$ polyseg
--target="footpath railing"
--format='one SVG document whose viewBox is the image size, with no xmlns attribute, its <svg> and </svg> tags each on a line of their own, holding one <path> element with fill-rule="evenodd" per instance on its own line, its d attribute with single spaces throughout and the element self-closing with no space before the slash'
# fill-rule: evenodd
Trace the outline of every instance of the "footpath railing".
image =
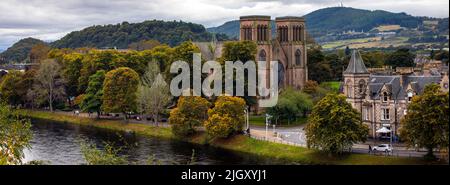
<svg viewBox="0 0 450 185">
<path fill-rule="evenodd" d="M 280 138 L 274 137 L 266 137 L 262 136 L 250 135 L 250 137 L 255 139 L 265 141 L 277 143 L 291 145 L 293 146 L 306 147 L 306 145 L 301 145 L 303 144 L 287 141 Z"/>
</svg>

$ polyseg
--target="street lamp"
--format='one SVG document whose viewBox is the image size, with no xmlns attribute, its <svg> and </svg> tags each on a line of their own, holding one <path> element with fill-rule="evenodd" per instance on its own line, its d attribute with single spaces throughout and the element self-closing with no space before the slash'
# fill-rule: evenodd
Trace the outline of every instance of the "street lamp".
<svg viewBox="0 0 450 185">
<path fill-rule="evenodd" d="M 265 137 L 267 140 L 268 131 L 268 127 L 270 123 L 270 121 L 271 115 L 267 114 L 266 115 L 266 124 Z"/>
<path fill-rule="evenodd" d="M 249 109 L 248 111 L 249 107 L 250 106 L 246 106 L 244 110 L 244 113 L 246 117 L 245 119 L 246 125 L 246 130 L 250 129 L 249 128 Z"/>
</svg>

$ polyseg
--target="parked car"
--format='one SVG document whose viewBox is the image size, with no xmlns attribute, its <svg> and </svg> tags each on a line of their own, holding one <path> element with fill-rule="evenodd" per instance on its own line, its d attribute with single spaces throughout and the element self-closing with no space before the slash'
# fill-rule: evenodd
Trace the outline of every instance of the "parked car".
<svg viewBox="0 0 450 185">
<path fill-rule="evenodd" d="M 374 146 L 372 150 L 375 151 L 390 152 L 392 152 L 393 149 L 391 145 L 389 144 L 381 144 L 377 146 Z"/>
</svg>

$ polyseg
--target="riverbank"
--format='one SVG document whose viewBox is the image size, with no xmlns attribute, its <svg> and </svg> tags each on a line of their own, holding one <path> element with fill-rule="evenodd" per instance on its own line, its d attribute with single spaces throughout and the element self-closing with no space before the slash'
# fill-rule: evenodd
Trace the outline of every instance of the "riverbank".
<svg viewBox="0 0 450 185">
<path fill-rule="evenodd" d="M 118 131 L 133 132 L 137 134 L 149 137 L 156 137 L 160 138 L 181 140 L 197 144 L 208 144 L 211 146 L 254 155 L 265 158 L 269 158 L 281 161 L 286 164 L 347 164 L 370 165 L 410 164 L 429 164 L 420 158 L 392 157 L 378 156 L 362 154 L 351 154 L 340 157 L 330 157 L 317 151 L 301 147 L 287 145 L 258 140 L 241 135 L 234 136 L 228 139 L 218 139 L 208 142 L 206 133 L 200 133 L 188 138 L 178 138 L 173 135 L 169 127 L 158 127 L 140 123 L 136 123 L 131 120 L 127 123 L 122 120 L 110 120 L 81 117 L 57 113 L 42 111 L 21 110 L 20 113 L 25 116 L 35 119 L 41 119 L 54 121 L 63 123 L 76 124 L 90 126 Z"/>
</svg>

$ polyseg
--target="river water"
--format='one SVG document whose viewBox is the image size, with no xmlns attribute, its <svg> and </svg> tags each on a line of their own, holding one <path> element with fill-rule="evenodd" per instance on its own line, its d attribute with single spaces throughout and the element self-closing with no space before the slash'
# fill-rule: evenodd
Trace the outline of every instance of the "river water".
<svg viewBox="0 0 450 185">
<path fill-rule="evenodd" d="M 147 164 L 148 159 L 153 155 L 161 164 L 185 164 L 189 162 L 192 157 L 194 149 L 194 164 L 206 165 L 213 164 L 270 164 L 269 160 L 262 160 L 257 157 L 216 148 L 200 145 L 196 145 L 184 142 L 155 138 L 145 137 L 131 133 L 113 131 L 87 126 L 33 120 L 32 128 L 33 134 L 33 138 L 31 142 L 31 149 L 26 149 L 24 162 L 32 160 L 41 160 L 50 162 L 53 165 L 73 165 L 86 163 L 80 149 L 80 140 L 91 142 L 101 150 L 104 146 L 105 142 L 114 144 L 116 146 L 129 146 L 125 149 L 121 150 L 120 155 L 126 156 L 129 161 L 134 164 Z"/>
</svg>

